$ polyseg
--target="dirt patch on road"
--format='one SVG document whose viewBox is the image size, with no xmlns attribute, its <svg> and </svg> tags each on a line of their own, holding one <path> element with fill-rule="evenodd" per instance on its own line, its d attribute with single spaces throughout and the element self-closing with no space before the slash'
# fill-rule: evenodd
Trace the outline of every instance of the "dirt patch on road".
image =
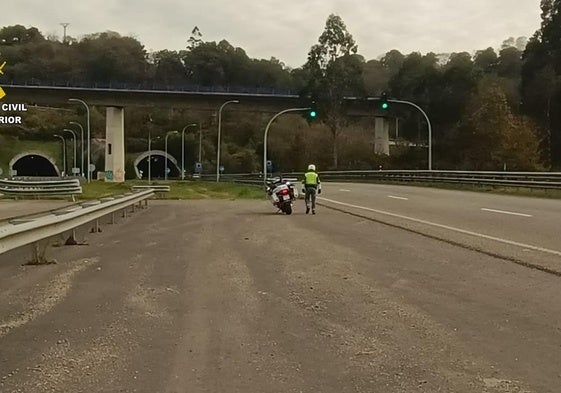
<svg viewBox="0 0 561 393">
<path fill-rule="evenodd" d="M 0 338 L 8 334 L 11 330 L 22 326 L 47 313 L 65 298 L 71 289 L 74 277 L 87 268 L 98 262 L 94 259 L 80 260 L 70 263 L 68 269 L 40 287 L 30 288 L 22 288 L 17 292 L 5 297 L 3 301 L 14 305 L 17 311 L 6 317 L 0 318 Z"/>
</svg>

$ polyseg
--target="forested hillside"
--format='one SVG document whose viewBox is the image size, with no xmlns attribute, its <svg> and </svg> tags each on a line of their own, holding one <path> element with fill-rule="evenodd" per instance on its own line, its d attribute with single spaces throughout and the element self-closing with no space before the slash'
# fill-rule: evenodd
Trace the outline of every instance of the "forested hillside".
<svg viewBox="0 0 561 393">
<path fill-rule="evenodd" d="M 156 88 L 197 86 L 223 88 L 260 88 L 272 92 L 310 94 L 317 98 L 323 115 L 322 122 L 311 127 L 300 115 L 282 118 L 271 137 L 272 158 L 281 170 L 300 169 L 311 159 L 323 168 L 424 168 L 426 164 L 426 148 L 400 146 L 399 141 L 427 143 L 426 127 L 418 113 L 398 107 L 390 108 L 389 116 L 400 118 L 399 140 L 390 157 L 380 157 L 373 154 L 373 121 L 341 119 L 338 99 L 349 92 L 359 96 L 376 96 L 386 90 L 391 97 L 413 101 L 425 109 L 433 123 L 434 167 L 442 169 L 493 170 L 531 170 L 561 169 L 561 0 L 542 0 L 542 26 L 529 40 L 497 37 L 497 48 L 482 48 L 478 51 L 442 54 L 401 53 L 397 48 L 376 59 L 366 59 L 360 55 L 360 43 L 354 42 L 351 26 L 347 27 L 337 15 L 331 15 L 327 20 L 324 32 L 318 32 L 319 42 L 310 49 L 307 63 L 293 70 L 278 59 L 255 59 L 228 41 L 208 42 L 198 28 L 186 30 L 185 49 L 179 51 L 167 50 L 149 53 L 138 39 L 111 32 L 96 33 L 77 39 L 68 36 L 65 42 L 55 37 L 45 37 L 37 28 L 18 25 L 0 28 L 0 57 L 7 62 L 0 80 L 2 84 L 14 83 L 123 84 Z M 229 171 L 251 171 L 260 169 L 263 129 L 267 119 L 260 115 L 237 114 L 232 107 L 225 115 L 224 162 Z M 40 108 L 32 109 L 22 128 L 2 127 L 3 143 L 9 143 L 11 138 L 52 140 L 52 135 L 72 121 L 84 119 L 76 107 L 66 106 L 62 110 Z M 170 108 L 152 113 L 154 132 L 163 134 L 193 122 L 202 123 L 204 130 L 204 161 L 210 164 L 215 153 L 216 118 L 207 114 Z M 131 108 L 126 112 L 127 151 L 143 151 L 148 128 L 148 114 L 145 109 Z M 93 115 L 93 130 L 95 138 L 104 138 L 104 108 L 96 108 Z M 198 150 L 198 130 L 191 129 L 188 138 L 189 163 L 196 161 Z M 176 144 L 169 149 L 178 157 L 180 147 Z"/>
</svg>

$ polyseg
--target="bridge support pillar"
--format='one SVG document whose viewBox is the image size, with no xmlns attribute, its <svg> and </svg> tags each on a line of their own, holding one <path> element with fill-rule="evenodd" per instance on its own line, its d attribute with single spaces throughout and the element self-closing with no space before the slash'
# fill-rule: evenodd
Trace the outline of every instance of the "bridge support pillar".
<svg viewBox="0 0 561 393">
<path fill-rule="evenodd" d="M 374 150 L 375 154 L 383 154 L 388 155 L 390 154 L 389 143 L 389 122 L 387 118 L 383 117 L 375 117 L 375 137 Z"/>
<path fill-rule="evenodd" d="M 105 182 L 125 182 L 125 150 L 124 127 L 124 108 L 120 107 L 106 107 L 106 136 L 105 159 Z"/>
</svg>

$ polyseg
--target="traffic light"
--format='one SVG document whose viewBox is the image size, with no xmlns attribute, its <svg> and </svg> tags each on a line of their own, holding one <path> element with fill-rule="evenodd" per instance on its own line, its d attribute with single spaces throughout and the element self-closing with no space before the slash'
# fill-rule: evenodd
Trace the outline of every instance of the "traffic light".
<svg viewBox="0 0 561 393">
<path fill-rule="evenodd" d="M 385 92 L 383 92 L 380 98 L 381 102 L 380 105 L 381 109 L 386 110 L 390 109 L 389 108 L 389 105 L 387 93 Z"/>
<path fill-rule="evenodd" d="M 318 117 L 318 113 L 317 106 L 315 101 L 312 101 L 310 105 L 309 104 L 310 108 L 306 114 L 308 119 L 313 120 L 317 118 Z"/>
<path fill-rule="evenodd" d="M 315 101 L 312 101 L 312 103 L 308 105 L 311 108 L 305 112 L 304 115 L 308 123 L 310 124 L 318 120 L 319 116 L 319 112 L 316 105 Z"/>
</svg>

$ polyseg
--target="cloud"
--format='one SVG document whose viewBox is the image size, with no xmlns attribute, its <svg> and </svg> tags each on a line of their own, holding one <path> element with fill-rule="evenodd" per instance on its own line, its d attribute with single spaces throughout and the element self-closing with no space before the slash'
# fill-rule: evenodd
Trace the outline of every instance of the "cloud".
<svg viewBox="0 0 561 393">
<path fill-rule="evenodd" d="M 466 2 L 452 2 L 448 0 L 283 0 L 201 0 L 197 1 L 171 0 L 92 0 L 85 2 L 70 0 L 54 0 L 48 3 L 41 0 L 19 0 L 3 3 L 2 25 L 20 24 L 37 27 L 44 33 L 56 32 L 62 36 L 61 22 L 70 22 L 67 33 L 75 37 L 90 33 L 111 30 L 136 36 L 149 50 L 170 49 L 177 50 L 185 48 L 192 28 L 196 25 L 202 30 L 204 40 L 227 40 L 233 45 L 243 47 L 251 57 L 265 58 L 276 57 L 293 67 L 304 64 L 309 48 L 317 41 L 329 13 L 340 14 L 359 45 L 359 52 L 369 60 L 394 48 L 406 53 L 413 51 L 444 53 L 448 52 L 471 51 L 492 46 L 496 47 L 509 36 L 531 36 L 539 26 L 539 6 L 535 0 L 473 0 Z"/>
</svg>

